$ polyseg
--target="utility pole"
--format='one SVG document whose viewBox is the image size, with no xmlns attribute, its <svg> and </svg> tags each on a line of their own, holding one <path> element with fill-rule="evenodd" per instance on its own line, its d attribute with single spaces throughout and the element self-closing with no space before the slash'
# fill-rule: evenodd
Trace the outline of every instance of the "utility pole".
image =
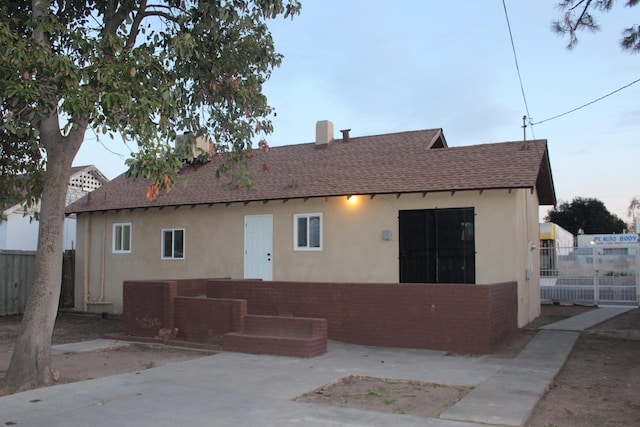
<svg viewBox="0 0 640 427">
<path fill-rule="evenodd" d="M 528 150 L 529 147 L 528 146 L 526 135 L 526 130 L 527 126 L 526 121 L 527 121 L 527 117 L 525 114 L 522 118 L 523 122 L 522 126 L 523 130 L 523 144 L 521 148 L 521 150 Z"/>
</svg>

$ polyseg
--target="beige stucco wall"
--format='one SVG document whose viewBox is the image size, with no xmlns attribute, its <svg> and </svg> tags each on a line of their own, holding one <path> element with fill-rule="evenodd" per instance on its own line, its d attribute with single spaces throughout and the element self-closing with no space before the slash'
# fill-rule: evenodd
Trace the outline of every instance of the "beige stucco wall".
<svg viewBox="0 0 640 427">
<path fill-rule="evenodd" d="M 528 190 L 491 190 L 482 192 L 476 191 L 400 195 L 355 196 L 355 203 L 349 203 L 345 196 L 304 200 L 260 202 L 240 204 L 121 211 L 78 215 L 78 243 L 76 261 L 76 309 L 118 313 L 122 311 L 122 284 L 123 280 L 221 277 L 244 278 L 244 215 L 273 215 L 273 279 L 289 281 L 399 282 L 398 210 L 467 207 L 475 208 L 476 283 L 492 283 L 517 280 L 518 284 L 519 304 L 519 325 L 523 326 L 539 314 L 539 261 L 537 253 L 529 248 L 538 241 L 537 197 Z M 294 213 L 323 213 L 323 247 L 321 251 L 293 251 Z M 185 228 L 185 260 L 161 260 L 161 230 L 166 228 Z M 130 254 L 114 254 L 111 249 L 113 223 L 130 223 L 132 227 L 132 250 Z M 391 241 L 381 239 L 383 230 L 391 230 Z M 85 305 L 85 289 L 89 293 L 88 301 L 101 303 Z M 531 269 L 531 280 L 526 279 L 526 269 Z"/>
</svg>

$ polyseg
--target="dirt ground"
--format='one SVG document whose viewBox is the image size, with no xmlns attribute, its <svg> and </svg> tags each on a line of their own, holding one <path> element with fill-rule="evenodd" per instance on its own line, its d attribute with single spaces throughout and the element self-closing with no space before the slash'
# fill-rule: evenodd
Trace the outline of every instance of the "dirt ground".
<svg viewBox="0 0 640 427">
<path fill-rule="evenodd" d="M 427 417 L 436 417 L 453 403 L 465 396 L 473 388 L 468 386 L 445 386 L 437 384 L 412 381 L 406 381 L 358 376 L 348 376 L 335 383 L 325 386 L 303 395 L 295 399 L 297 401 L 317 403 L 399 414 L 409 414 Z"/>
<path fill-rule="evenodd" d="M 52 355 L 52 364 L 58 384 L 96 378 L 122 373 L 138 371 L 170 363 L 205 356 L 213 353 L 146 344 L 133 344 L 126 346 L 104 351 L 95 351 L 84 353 L 71 353 Z M 52 340 L 52 344 L 62 344 L 103 338 L 105 334 L 122 331 L 122 322 L 121 318 L 111 317 L 104 319 L 99 316 L 62 313 L 57 318 Z M 9 365 L 15 339 L 19 330 L 20 322 L 20 316 L 0 317 L 0 378 L 3 377 Z M 4 391 L 0 390 L 0 396 Z"/>
<path fill-rule="evenodd" d="M 640 417 L 640 339 L 640 309 L 635 309 L 595 327 L 580 336 L 566 363 L 535 410 L 526 427 L 584 426 L 636 426 Z M 473 388 L 464 385 L 454 386 L 379 378 L 349 376 L 335 383 L 310 391 L 296 400 L 402 414 L 436 417 Z M 134 372 L 171 362 L 200 357 L 210 353 L 152 345 L 135 344 L 124 348 L 86 353 L 71 353 L 53 356 L 53 366 L 60 374 L 59 382 L 70 382 L 126 372 Z M 57 344 L 102 338 L 104 334 L 122 331 L 122 320 L 113 317 L 105 319 L 99 317 L 66 313 L 58 316 L 52 343 Z M 540 318 L 516 335 L 490 357 L 509 358 L 515 357 L 534 335 L 536 328 L 591 309 L 590 307 L 545 305 Z M 0 377 L 4 374 L 9 364 L 13 343 L 19 328 L 19 317 L 0 317 Z M 621 336 L 630 335 L 625 331 L 633 331 L 635 339 Z"/>
<path fill-rule="evenodd" d="M 640 309 L 636 309 L 601 324 L 582 334 L 578 340 L 565 365 L 551 385 L 549 390 L 537 406 L 526 426 L 532 427 L 581 426 L 639 426 L 640 415 Z M 619 337 L 629 332 L 629 339 Z"/>
</svg>

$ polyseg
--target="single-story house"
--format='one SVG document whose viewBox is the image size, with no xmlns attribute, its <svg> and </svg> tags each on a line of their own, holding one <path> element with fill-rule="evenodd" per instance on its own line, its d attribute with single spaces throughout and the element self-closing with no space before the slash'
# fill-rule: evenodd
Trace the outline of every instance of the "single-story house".
<svg viewBox="0 0 640 427">
<path fill-rule="evenodd" d="M 253 182 L 252 189 L 234 182 L 229 176 L 215 177 L 220 160 L 214 156 L 208 164 L 186 165 L 179 175 L 185 182 L 151 202 L 145 197 L 148 181 L 127 179 L 123 174 L 67 208 L 67 213 L 78 215 L 78 242 L 76 258 L 76 306 L 77 310 L 122 313 L 122 288 L 124 280 L 211 278 L 255 279 L 285 281 L 388 283 L 437 283 L 480 284 L 517 282 L 519 327 L 540 315 L 538 206 L 555 205 L 556 200 L 546 140 L 536 140 L 449 147 L 440 128 L 351 138 L 348 130 L 342 131 L 342 138 L 335 138 L 331 121 L 317 122 L 315 142 L 271 148 L 268 152 L 256 151 L 247 166 Z"/>
<path fill-rule="evenodd" d="M 0 249 L 7 250 L 14 250 L 33 251 L 37 250 L 39 221 L 33 219 L 33 215 L 39 210 L 39 204 L 27 210 L 21 203 L 9 206 L 3 206 L 1 214 L 7 219 L 0 222 Z M 73 166 L 70 177 L 65 205 L 69 205 L 105 183 L 109 180 L 93 165 Z M 75 215 L 65 217 L 64 228 L 64 250 L 75 249 L 76 237 L 76 224 Z"/>
</svg>

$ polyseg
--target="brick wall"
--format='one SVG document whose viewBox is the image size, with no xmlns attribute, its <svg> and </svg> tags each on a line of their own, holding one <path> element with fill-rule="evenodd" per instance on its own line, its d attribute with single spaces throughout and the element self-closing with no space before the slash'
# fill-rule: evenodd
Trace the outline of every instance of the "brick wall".
<svg viewBox="0 0 640 427">
<path fill-rule="evenodd" d="M 490 320 L 491 324 L 490 328 L 491 332 L 491 348 L 496 348 L 506 340 L 517 328 L 517 319 L 518 315 L 517 308 L 517 286 L 514 281 L 512 284 L 509 283 L 490 287 L 488 300 L 491 305 L 489 309 L 491 314 Z M 513 329 L 508 326 L 514 321 Z"/>
<path fill-rule="evenodd" d="M 202 296 L 206 294 L 206 287 L 207 279 L 186 279 L 179 281 L 179 285 L 177 291 L 179 296 L 190 296 L 194 297 L 198 296 Z"/>
<path fill-rule="evenodd" d="M 325 319 L 316 319 L 296 317 L 262 316 L 264 315 L 248 315 L 245 319 L 245 324 L 244 333 L 250 335 L 274 335 L 282 337 L 299 338 L 308 338 L 326 336 L 327 323 Z"/>
<path fill-rule="evenodd" d="M 123 330 L 126 334 L 143 337 L 157 337 L 159 329 L 174 328 L 174 306 L 173 301 L 177 294 L 177 281 L 124 281 L 123 286 Z"/>
<path fill-rule="evenodd" d="M 285 337 L 259 336 L 244 335 L 239 333 L 228 333 L 223 336 L 223 349 L 227 351 L 233 351 L 257 354 L 267 354 L 307 358 L 319 356 L 327 352 L 327 341 L 326 337 L 321 337 L 304 339 Z"/>
<path fill-rule="evenodd" d="M 330 339 L 358 344 L 443 350 L 461 353 L 489 354 L 507 337 L 517 329 L 517 299 L 515 282 L 485 285 L 423 284 L 321 283 L 235 281 L 231 280 L 210 280 L 207 285 L 207 296 L 211 298 L 230 298 L 247 300 L 248 314 L 324 318 L 328 320 L 328 335 Z"/>
<path fill-rule="evenodd" d="M 177 327 L 179 339 L 213 344 L 225 331 L 245 331 L 245 315 L 278 316 L 325 319 L 329 339 L 357 344 L 441 350 L 460 353 L 489 354 L 517 329 L 517 294 L 515 282 L 483 285 L 429 284 L 322 283 L 270 282 L 215 279 L 206 282 L 206 298 L 181 295 L 199 294 L 202 284 L 198 281 L 158 281 L 124 282 L 123 332 L 127 335 L 143 337 L 157 337 L 159 329 Z M 213 299 L 244 300 L 246 304 L 241 302 L 217 301 Z"/>
<path fill-rule="evenodd" d="M 327 352 L 327 319 L 251 315 L 247 315 L 245 319 L 245 327 L 242 332 L 225 334 L 222 339 L 222 346 L 224 350 L 261 354 L 270 354 L 299 357 L 315 357 Z"/>
<path fill-rule="evenodd" d="M 244 319 L 246 315 L 246 301 L 242 300 L 196 298 L 192 297 L 176 297 L 174 301 L 175 307 L 175 326 L 178 330 L 178 336 L 181 340 L 211 344 L 220 344 L 222 335 L 227 332 L 243 330 Z"/>
</svg>

